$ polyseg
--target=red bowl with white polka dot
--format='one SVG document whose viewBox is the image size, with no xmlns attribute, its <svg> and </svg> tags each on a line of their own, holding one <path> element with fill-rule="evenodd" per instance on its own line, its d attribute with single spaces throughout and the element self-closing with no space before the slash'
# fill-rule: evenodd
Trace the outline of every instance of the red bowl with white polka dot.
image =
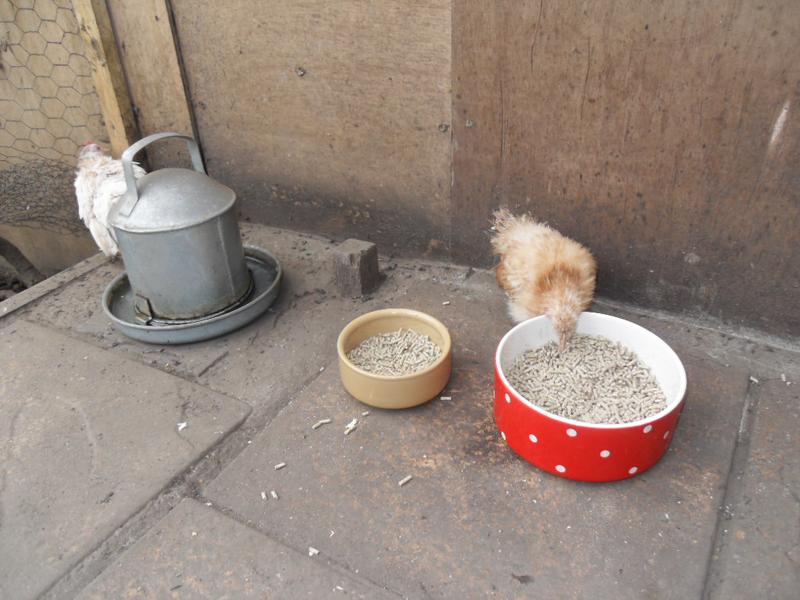
<svg viewBox="0 0 800 600">
<path fill-rule="evenodd" d="M 549 317 L 541 316 L 522 322 L 509 331 L 500 342 L 495 357 L 495 418 L 502 437 L 516 453 L 539 468 L 555 475 L 575 480 L 599 482 L 625 479 L 648 470 L 662 457 L 670 445 L 683 405 L 686 386 L 686 377 L 683 365 L 676 353 L 660 338 L 646 329 L 629 321 L 608 315 L 587 312 L 580 315 L 576 333 L 603 337 L 622 344 L 635 353 L 651 370 L 667 398 L 667 407 L 659 413 L 645 420 L 622 424 L 593 424 L 560 417 L 534 405 L 512 388 L 505 374 L 519 356 L 529 350 L 558 340 Z"/>
</svg>

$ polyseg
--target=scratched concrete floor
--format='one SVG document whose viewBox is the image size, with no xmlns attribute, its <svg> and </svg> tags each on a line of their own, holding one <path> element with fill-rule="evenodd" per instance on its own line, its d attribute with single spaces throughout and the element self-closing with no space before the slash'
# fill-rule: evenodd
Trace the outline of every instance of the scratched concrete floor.
<svg viewBox="0 0 800 600">
<path fill-rule="evenodd" d="M 361 598 L 795 598 L 800 587 L 800 355 L 791 342 L 721 331 L 708 325 L 599 302 L 594 309 L 640 322 L 664 338 L 684 360 L 689 379 L 688 401 L 670 451 L 655 468 L 629 481 L 604 485 L 579 484 L 541 473 L 509 452 L 493 425 L 491 356 L 498 340 L 510 326 L 491 273 L 436 264 L 384 259 L 385 283 L 365 301 L 337 297 L 332 286 L 329 240 L 261 227 L 244 226 L 246 240 L 274 251 L 288 273 L 281 299 L 262 319 L 230 335 L 206 343 L 168 347 L 149 346 L 126 339 L 111 328 L 97 305 L 103 289 L 121 267 L 95 257 L 0 305 L 0 338 L 5 356 L 0 391 L 0 452 L 0 597 L 19 598 L 326 598 L 340 595 Z M 411 306 L 434 314 L 452 329 L 455 355 L 454 371 L 444 399 L 403 412 L 369 411 L 346 395 L 338 380 L 334 347 L 338 331 L 355 315 L 384 306 Z M 356 431 L 345 438 L 342 427 L 355 415 L 361 419 Z M 329 417 L 333 423 L 312 431 L 311 423 Z M 415 479 L 400 489 L 396 482 L 408 473 Z"/>
</svg>

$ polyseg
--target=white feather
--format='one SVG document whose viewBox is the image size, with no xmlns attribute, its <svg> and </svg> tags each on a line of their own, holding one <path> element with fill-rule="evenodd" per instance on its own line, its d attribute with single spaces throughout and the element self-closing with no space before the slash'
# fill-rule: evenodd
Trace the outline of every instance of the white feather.
<svg viewBox="0 0 800 600">
<path fill-rule="evenodd" d="M 79 216 L 86 225 L 99 248 L 106 256 L 113 257 L 118 255 L 119 251 L 108 219 L 112 209 L 125 193 L 126 187 L 121 161 L 113 159 L 98 146 L 94 144 L 90 144 L 83 148 L 79 156 L 75 185 Z M 137 180 L 146 173 L 139 165 L 134 164 L 134 175 Z"/>
<path fill-rule="evenodd" d="M 507 307 L 508 313 L 513 322 L 519 323 L 539 315 L 537 315 L 532 313 L 522 305 L 516 302 L 512 298 L 507 298 Z"/>
</svg>

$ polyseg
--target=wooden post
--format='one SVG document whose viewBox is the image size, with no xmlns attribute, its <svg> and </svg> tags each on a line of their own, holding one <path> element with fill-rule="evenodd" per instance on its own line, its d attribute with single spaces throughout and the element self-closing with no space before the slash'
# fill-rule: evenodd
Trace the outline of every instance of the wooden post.
<svg viewBox="0 0 800 600">
<path fill-rule="evenodd" d="M 94 83 L 110 141 L 112 154 L 117 157 L 138 137 L 132 107 L 118 53 L 105 0 L 73 0 L 73 5 L 81 36 L 86 45 L 86 56 L 92 67 Z"/>
<path fill-rule="evenodd" d="M 337 246 L 334 251 L 333 256 L 335 283 L 340 294 L 344 297 L 356 297 L 363 296 L 372 291 L 380 284 L 381 278 L 380 274 L 377 247 L 374 243 L 353 239 L 348 239 Z"/>
</svg>

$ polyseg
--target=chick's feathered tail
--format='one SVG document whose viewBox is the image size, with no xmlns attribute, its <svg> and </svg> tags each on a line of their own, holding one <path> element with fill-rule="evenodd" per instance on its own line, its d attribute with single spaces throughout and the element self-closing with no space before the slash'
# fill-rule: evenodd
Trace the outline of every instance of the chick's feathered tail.
<svg viewBox="0 0 800 600">
<path fill-rule="evenodd" d="M 526 215 L 515 216 L 505 208 L 494 212 L 494 234 L 492 240 L 493 251 L 501 258 L 496 273 L 498 284 L 507 292 L 509 303 L 509 313 L 515 322 L 543 314 L 551 318 L 563 346 L 569 339 L 574 331 L 578 315 L 590 305 L 594 292 L 596 265 L 591 253 L 579 243 L 564 236 L 554 229 Z"/>
</svg>

